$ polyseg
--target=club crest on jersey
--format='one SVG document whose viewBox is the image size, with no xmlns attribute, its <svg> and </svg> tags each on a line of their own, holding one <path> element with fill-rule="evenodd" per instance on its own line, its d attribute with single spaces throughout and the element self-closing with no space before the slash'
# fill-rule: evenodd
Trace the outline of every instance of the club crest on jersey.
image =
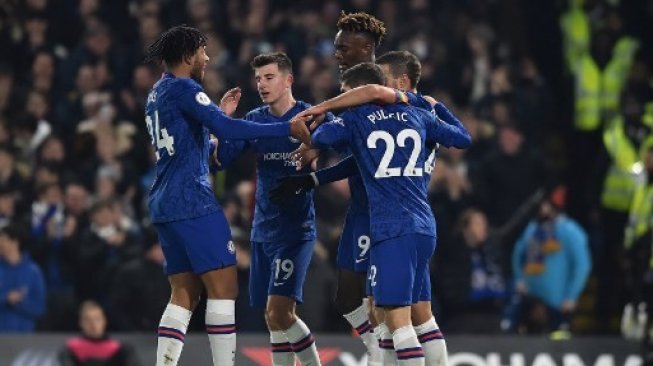
<svg viewBox="0 0 653 366">
<path fill-rule="evenodd" d="M 200 104 L 206 106 L 208 106 L 211 102 L 210 98 L 203 92 L 198 92 L 195 97 L 196 101 Z"/>
<path fill-rule="evenodd" d="M 228 251 L 232 254 L 235 254 L 235 247 L 234 242 L 230 240 L 227 245 L 227 247 Z"/>
</svg>

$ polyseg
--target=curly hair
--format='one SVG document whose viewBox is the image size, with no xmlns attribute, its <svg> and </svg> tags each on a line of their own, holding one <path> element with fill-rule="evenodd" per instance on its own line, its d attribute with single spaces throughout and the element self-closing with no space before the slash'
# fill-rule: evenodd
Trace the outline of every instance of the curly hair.
<svg viewBox="0 0 653 366">
<path fill-rule="evenodd" d="M 376 46 L 380 45 L 386 33 L 386 29 L 383 22 L 371 15 L 364 12 L 351 13 L 347 14 L 343 11 L 337 23 L 338 30 L 356 33 L 365 33 L 372 37 Z"/>
<path fill-rule="evenodd" d="M 158 63 L 162 61 L 169 67 L 173 67 L 182 62 L 184 58 L 193 56 L 199 47 L 206 46 L 207 41 L 206 36 L 198 30 L 194 28 L 182 25 L 171 28 L 164 32 L 153 44 L 148 47 L 145 62 Z"/>
</svg>

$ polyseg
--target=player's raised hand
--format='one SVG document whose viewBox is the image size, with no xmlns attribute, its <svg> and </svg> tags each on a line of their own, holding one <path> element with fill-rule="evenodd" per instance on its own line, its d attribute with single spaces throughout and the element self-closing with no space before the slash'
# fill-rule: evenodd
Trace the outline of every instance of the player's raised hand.
<svg viewBox="0 0 653 366">
<path fill-rule="evenodd" d="M 314 178 L 309 174 L 287 176 L 278 180 L 277 186 L 271 190 L 269 196 L 272 202 L 278 204 L 282 204 L 285 200 L 297 195 L 308 192 L 314 188 L 316 184 Z"/>
<path fill-rule="evenodd" d="M 221 99 L 219 107 L 226 114 L 230 116 L 234 113 L 237 107 L 241 97 L 241 90 L 238 86 L 229 90 L 225 93 Z"/>
<path fill-rule="evenodd" d="M 311 131 L 314 131 L 317 127 L 323 123 L 326 117 L 326 113 L 322 113 L 324 114 L 314 114 L 313 117 L 312 122 L 310 126 Z"/>
<path fill-rule="evenodd" d="M 310 126 L 310 130 L 315 130 L 324 120 L 328 111 L 323 105 L 320 104 L 309 108 L 303 111 L 296 115 L 296 117 L 300 117 L 309 116 L 312 122 Z"/>
<path fill-rule="evenodd" d="M 310 132 L 307 126 L 307 122 L 310 120 L 310 116 L 303 116 L 295 115 L 290 122 L 290 135 L 295 138 L 301 141 L 301 142 L 310 146 L 311 143 Z"/>
<path fill-rule="evenodd" d="M 314 149 L 307 145 L 302 143 L 297 149 L 290 153 L 290 157 L 292 161 L 296 163 L 296 170 L 299 171 L 305 167 L 310 165 L 319 156 L 320 150 Z"/>
</svg>

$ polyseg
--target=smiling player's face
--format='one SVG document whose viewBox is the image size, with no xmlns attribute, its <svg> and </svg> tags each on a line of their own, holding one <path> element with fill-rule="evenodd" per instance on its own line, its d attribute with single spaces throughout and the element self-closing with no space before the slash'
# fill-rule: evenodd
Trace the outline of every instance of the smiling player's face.
<svg viewBox="0 0 653 366">
<path fill-rule="evenodd" d="M 197 49 L 195 54 L 191 60 L 192 60 L 191 78 L 200 83 L 203 79 L 205 72 L 209 59 L 208 55 L 206 53 L 206 46 L 202 46 Z"/>
<path fill-rule="evenodd" d="M 338 62 L 339 68 L 341 73 L 354 66 L 360 63 L 367 62 L 373 62 L 373 56 L 374 48 L 366 35 L 358 33 L 347 32 L 339 31 L 336 36 L 334 42 L 335 51 L 334 56 Z"/>
<path fill-rule="evenodd" d="M 276 63 L 272 63 L 255 69 L 255 80 L 257 85 L 257 89 L 263 103 L 270 105 L 276 102 L 290 90 L 292 83 L 292 75 L 280 69 Z"/>
</svg>

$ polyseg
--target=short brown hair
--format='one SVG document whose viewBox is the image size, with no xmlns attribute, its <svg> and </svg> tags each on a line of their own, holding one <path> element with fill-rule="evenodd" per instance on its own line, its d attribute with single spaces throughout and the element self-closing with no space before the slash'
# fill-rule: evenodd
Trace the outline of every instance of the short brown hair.
<svg viewBox="0 0 653 366">
<path fill-rule="evenodd" d="M 385 78 L 381 69 L 379 66 L 373 63 L 360 63 L 350 68 L 343 73 L 341 78 L 341 82 L 348 87 L 353 88 L 369 84 L 374 84 L 385 85 Z"/>
<path fill-rule="evenodd" d="M 389 65 L 393 77 L 398 77 L 404 74 L 406 74 L 413 88 L 417 87 L 421 77 L 421 64 L 418 58 L 413 54 L 407 51 L 391 51 L 384 54 L 377 59 L 376 63 L 380 65 Z"/>
<path fill-rule="evenodd" d="M 281 52 L 276 52 L 272 53 L 266 53 L 257 55 L 251 62 L 250 65 L 253 69 L 259 68 L 271 64 L 277 64 L 279 69 L 287 72 L 292 73 L 292 63 L 289 57 L 285 53 Z"/>
</svg>

